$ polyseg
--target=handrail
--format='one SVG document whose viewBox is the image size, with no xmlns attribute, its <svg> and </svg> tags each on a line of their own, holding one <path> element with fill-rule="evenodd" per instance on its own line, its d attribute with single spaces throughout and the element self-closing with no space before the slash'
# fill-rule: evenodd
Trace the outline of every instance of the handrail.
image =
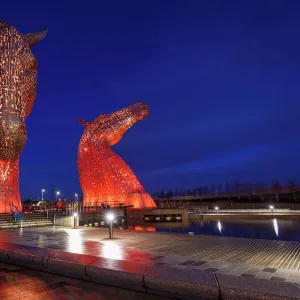
<svg viewBox="0 0 300 300">
<path fill-rule="evenodd" d="M 18 222 L 20 226 L 22 226 L 22 222 L 24 217 L 22 213 L 19 211 L 18 207 L 17 207 L 11 202 L 9 203 L 10 207 L 10 214 L 14 217 L 16 222 Z"/>
</svg>

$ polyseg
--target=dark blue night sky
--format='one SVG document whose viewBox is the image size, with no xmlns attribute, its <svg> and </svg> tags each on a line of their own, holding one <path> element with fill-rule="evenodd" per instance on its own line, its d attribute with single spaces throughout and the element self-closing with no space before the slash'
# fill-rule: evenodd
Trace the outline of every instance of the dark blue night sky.
<svg viewBox="0 0 300 300">
<path fill-rule="evenodd" d="M 300 180 L 298 171 L 300 162 L 299 122 L 300 42 L 300 1 L 230 1 L 183 1 L 166 0 L 136 1 L 65 1 L 17 0 L 1 2 L 1 19 L 9 22 L 25 33 L 49 28 L 48 36 L 32 48 L 39 62 L 37 96 L 34 109 L 27 120 L 28 138 L 26 146 L 21 155 L 20 178 L 22 198 L 38 198 L 41 188 L 47 188 L 46 198 L 50 198 L 52 184 L 61 191 L 63 197 L 71 198 L 75 192 L 80 192 L 77 170 L 77 147 L 84 128 L 76 123 L 76 118 L 90 120 L 102 113 L 110 113 L 126 106 L 137 100 L 141 100 L 150 105 L 150 117 L 135 125 L 113 149 L 127 161 L 148 191 L 158 191 L 162 188 L 191 187 L 207 184 L 231 182 L 235 180 L 255 182 L 261 180 L 267 183 L 276 178 L 284 183 L 291 179 Z"/>
</svg>

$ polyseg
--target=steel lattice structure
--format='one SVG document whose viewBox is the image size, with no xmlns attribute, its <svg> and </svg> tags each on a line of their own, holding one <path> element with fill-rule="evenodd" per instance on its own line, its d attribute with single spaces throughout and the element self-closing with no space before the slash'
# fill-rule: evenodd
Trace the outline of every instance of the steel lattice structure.
<svg viewBox="0 0 300 300">
<path fill-rule="evenodd" d="M 78 168 L 81 186 L 83 193 L 83 199 L 84 205 L 98 206 L 102 204 L 115 206 L 121 203 L 125 205 L 134 205 L 135 208 L 156 207 L 153 200 L 140 183 L 133 172 L 121 157 L 112 151 L 111 147 L 120 141 L 127 130 L 138 121 L 142 120 L 148 116 L 148 106 L 139 102 L 111 114 L 105 115 L 101 115 L 91 122 L 77 120 L 81 125 L 86 126 L 85 130 L 81 138 L 78 151 Z"/>
<path fill-rule="evenodd" d="M 27 135 L 26 130 L 25 120 L 32 110 L 36 94 L 36 74 L 37 62 L 29 47 L 35 44 L 46 35 L 46 31 L 24 34 L 20 33 L 16 28 L 5 22 L 0 21 L 0 213 L 10 212 L 10 203 L 12 203 L 21 211 L 21 206 L 19 190 L 19 156 L 25 144 Z"/>
</svg>

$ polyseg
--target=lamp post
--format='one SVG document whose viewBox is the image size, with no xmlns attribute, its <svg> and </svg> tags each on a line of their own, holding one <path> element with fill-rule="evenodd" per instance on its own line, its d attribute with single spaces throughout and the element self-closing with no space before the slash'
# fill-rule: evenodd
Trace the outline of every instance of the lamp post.
<svg viewBox="0 0 300 300">
<path fill-rule="evenodd" d="M 58 199 L 58 197 L 60 194 L 60 192 L 58 190 L 56 193 L 56 203 Z M 52 209 L 54 209 L 54 202 L 53 205 Z"/>
<path fill-rule="evenodd" d="M 112 213 L 108 213 L 106 216 L 106 217 L 109 222 L 109 239 L 113 239 L 113 222 L 115 218 L 114 214 Z"/>
<path fill-rule="evenodd" d="M 45 189 L 43 189 L 41 190 L 42 194 L 42 199 L 41 199 L 43 203 L 44 200 L 43 195 L 45 191 Z"/>
<path fill-rule="evenodd" d="M 78 202 L 78 194 L 76 192 L 74 196 L 76 197 L 74 198 L 76 202 L 77 200 Z"/>
<path fill-rule="evenodd" d="M 78 228 L 77 227 L 77 220 L 78 214 L 76 212 L 73 214 L 74 220 L 74 229 Z"/>
<path fill-rule="evenodd" d="M 219 207 L 217 206 L 216 205 L 215 209 L 218 215 L 218 213 Z"/>
<path fill-rule="evenodd" d="M 271 205 L 269 207 L 273 215 L 274 206 L 272 205 Z"/>
</svg>

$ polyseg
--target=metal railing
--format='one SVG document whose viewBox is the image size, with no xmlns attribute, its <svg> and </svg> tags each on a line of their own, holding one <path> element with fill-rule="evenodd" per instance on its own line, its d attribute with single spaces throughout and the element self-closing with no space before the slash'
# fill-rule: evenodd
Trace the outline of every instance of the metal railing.
<svg viewBox="0 0 300 300">
<path fill-rule="evenodd" d="M 22 222 L 24 217 L 23 215 L 15 205 L 11 202 L 9 203 L 10 207 L 10 213 L 14 218 L 16 222 L 17 222 L 19 226 L 22 226 Z"/>
</svg>

